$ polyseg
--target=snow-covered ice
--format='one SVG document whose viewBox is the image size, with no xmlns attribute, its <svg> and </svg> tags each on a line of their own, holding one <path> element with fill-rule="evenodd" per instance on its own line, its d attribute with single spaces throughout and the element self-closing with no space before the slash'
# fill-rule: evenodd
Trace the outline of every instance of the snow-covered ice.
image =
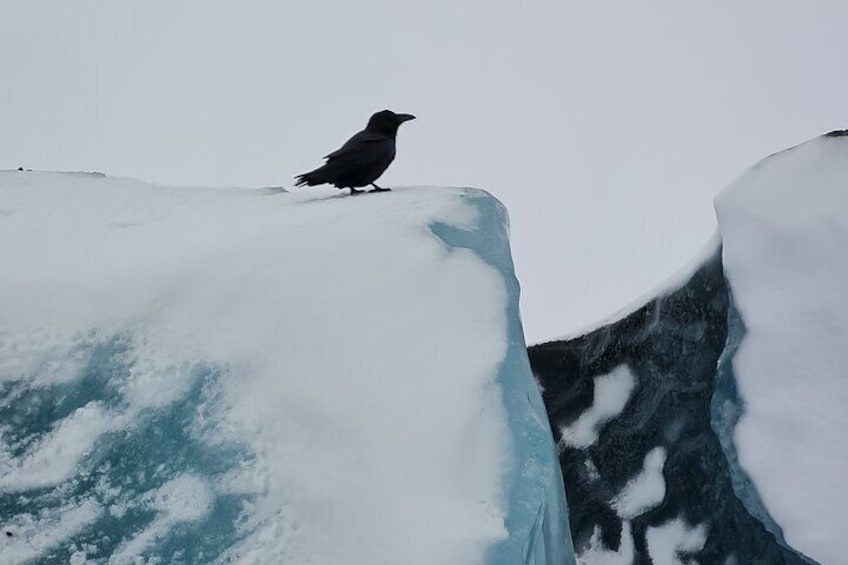
<svg viewBox="0 0 848 565">
<path fill-rule="evenodd" d="M 18 553 L 63 562 L 97 559 L 261 563 L 515 563 L 516 556 L 531 564 L 572 560 L 559 470 L 549 428 L 526 359 L 517 310 L 517 287 L 508 272 L 481 257 L 488 245 L 510 261 L 505 224 L 478 234 L 484 207 L 501 207 L 485 193 L 468 189 L 400 189 L 391 193 L 350 198 L 333 189 L 286 193 L 259 190 L 157 187 L 132 180 L 82 174 L 2 172 L 0 182 L 0 525 L 15 534 L 0 543 Z M 439 225 L 470 240 L 456 245 L 437 235 Z"/>
<path fill-rule="evenodd" d="M 744 409 L 734 434 L 740 465 L 753 481 L 765 507 L 783 531 L 786 542 L 821 563 L 842 563 L 848 550 L 844 529 L 848 519 L 848 409 L 848 386 L 846 352 L 848 340 L 848 136 L 824 136 L 765 159 L 726 189 L 715 201 L 723 242 L 723 259 L 734 302 L 744 322 L 745 334 L 733 360 L 733 369 Z"/>
<path fill-rule="evenodd" d="M 132 563 L 139 555 L 144 555 L 147 550 L 158 541 L 167 536 L 172 528 L 182 522 L 195 522 L 201 519 L 210 509 L 212 502 L 212 494 L 208 486 L 199 478 L 185 474 L 172 479 L 147 496 L 143 497 L 142 502 L 147 504 L 149 509 L 156 513 L 155 518 L 142 530 L 118 547 L 108 560 L 110 564 Z"/>
<path fill-rule="evenodd" d="M 632 554 L 635 561 L 661 563 L 842 563 L 848 549 L 843 531 L 848 519 L 848 435 L 848 383 L 845 358 L 848 330 L 848 132 L 835 132 L 764 159 L 716 197 L 719 231 L 696 260 L 654 292 L 654 296 L 587 330 L 583 335 L 531 347 L 530 355 L 561 449 L 560 459 L 571 504 L 571 524 L 580 562 L 618 562 Z M 626 364 L 633 379 L 601 381 Z M 598 417 L 607 403 L 609 416 Z M 597 385 L 607 381 L 610 391 Z"/>
</svg>

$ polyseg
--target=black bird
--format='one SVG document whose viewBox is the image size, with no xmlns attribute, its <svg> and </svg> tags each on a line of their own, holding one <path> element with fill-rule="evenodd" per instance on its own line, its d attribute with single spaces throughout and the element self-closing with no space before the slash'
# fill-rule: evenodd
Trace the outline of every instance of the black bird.
<svg viewBox="0 0 848 565">
<path fill-rule="evenodd" d="M 399 125 L 416 117 L 410 114 L 397 114 L 389 110 L 383 110 L 372 115 L 365 129 L 354 135 L 339 149 L 324 157 L 327 162 L 319 168 L 296 177 L 296 186 L 312 186 L 330 183 L 340 189 L 351 188 L 351 194 L 362 193 L 356 188 L 370 185 L 375 188 L 370 192 L 387 191 L 391 189 L 377 186 L 375 182 L 394 160 L 396 152 L 396 136 Z"/>
</svg>

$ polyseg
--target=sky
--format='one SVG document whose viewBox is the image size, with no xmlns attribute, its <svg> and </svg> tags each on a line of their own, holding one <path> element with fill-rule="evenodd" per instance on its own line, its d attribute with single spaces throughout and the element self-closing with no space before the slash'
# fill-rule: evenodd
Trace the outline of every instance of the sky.
<svg viewBox="0 0 848 565">
<path fill-rule="evenodd" d="M 472 186 L 488 189 L 509 208 L 514 261 L 522 289 L 522 315 L 528 343 L 568 334 L 610 315 L 657 286 L 698 253 L 715 229 L 712 199 L 725 186 L 760 158 L 830 130 L 848 127 L 848 75 L 845 71 L 844 25 L 848 20 L 848 3 L 841 0 L 655 1 L 648 2 L 387 0 L 327 1 L 117 0 L 0 0 L 0 169 L 93 170 L 167 185 L 292 187 L 292 176 L 320 165 L 320 158 L 363 127 L 370 114 L 385 107 L 419 116 L 399 131 L 398 157 L 380 184 Z"/>
</svg>

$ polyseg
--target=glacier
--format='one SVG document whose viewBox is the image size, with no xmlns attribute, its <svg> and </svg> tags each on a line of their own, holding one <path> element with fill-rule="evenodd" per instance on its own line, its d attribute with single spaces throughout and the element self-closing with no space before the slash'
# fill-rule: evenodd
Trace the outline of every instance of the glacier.
<svg viewBox="0 0 848 565">
<path fill-rule="evenodd" d="M 766 158 L 736 180 L 715 199 L 719 230 L 698 257 L 649 297 L 583 333 L 529 347 L 529 353 L 558 445 L 570 510 L 570 525 L 579 564 L 639 563 L 766 564 L 841 563 L 848 550 L 843 532 L 848 506 L 848 452 L 844 350 L 848 340 L 848 254 L 848 132 L 836 131 Z"/>
<path fill-rule="evenodd" d="M 487 193 L 474 189 L 404 188 L 385 194 L 352 198 L 324 189 L 292 193 L 271 189 L 171 188 L 97 174 L 0 171 L 0 513 L 0 563 L 406 563 L 568 565 L 574 558 L 557 450 L 528 360 L 518 310 L 518 286 L 512 266 L 505 209 Z"/>
</svg>

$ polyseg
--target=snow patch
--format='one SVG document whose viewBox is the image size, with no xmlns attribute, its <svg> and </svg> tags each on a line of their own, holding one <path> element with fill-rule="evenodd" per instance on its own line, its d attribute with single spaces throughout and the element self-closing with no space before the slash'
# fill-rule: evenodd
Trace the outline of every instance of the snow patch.
<svg viewBox="0 0 848 565">
<path fill-rule="evenodd" d="M 589 546 L 578 554 L 576 559 L 577 565 L 632 565 L 635 557 L 635 551 L 631 524 L 628 520 L 622 523 L 621 540 L 618 550 L 614 551 L 605 547 L 602 541 L 600 527 L 596 526 L 589 543 Z"/>
<path fill-rule="evenodd" d="M 646 537 L 649 554 L 654 565 L 688 565 L 692 560 L 683 560 L 684 554 L 696 553 L 701 550 L 706 542 L 707 534 L 707 527 L 702 524 L 692 528 L 681 518 L 677 518 L 659 526 L 647 528 Z"/>
<path fill-rule="evenodd" d="M 612 500 L 612 507 L 620 517 L 627 520 L 633 519 L 661 503 L 665 496 L 666 487 L 663 470 L 666 459 L 666 450 L 661 447 L 656 447 L 646 454 L 641 472 L 627 483 L 620 493 Z"/>
<path fill-rule="evenodd" d="M 612 370 L 609 374 L 594 378 L 594 393 L 592 406 L 584 412 L 570 425 L 561 427 L 561 442 L 567 446 L 577 448 L 585 448 L 591 445 L 597 440 L 601 425 L 619 415 L 626 405 L 636 385 L 636 379 L 628 366 L 623 364 Z"/>
<path fill-rule="evenodd" d="M 73 476 L 82 457 L 91 450 L 95 442 L 100 436 L 116 426 L 122 420 L 110 414 L 96 401 L 76 410 L 24 455 L 13 459 L 8 445 L 0 442 L 0 492 L 12 493 L 27 489 L 47 487 L 55 485 Z"/>
<path fill-rule="evenodd" d="M 45 512 L 35 516 L 27 514 L 17 516 L 14 522 L 2 525 L 2 535 L 0 541 L 0 557 L 3 563 L 23 563 L 40 556 L 45 552 L 59 545 L 94 522 L 100 515 L 102 510 L 98 504 L 89 500 L 77 504 L 69 505 L 54 511 Z"/>
</svg>

